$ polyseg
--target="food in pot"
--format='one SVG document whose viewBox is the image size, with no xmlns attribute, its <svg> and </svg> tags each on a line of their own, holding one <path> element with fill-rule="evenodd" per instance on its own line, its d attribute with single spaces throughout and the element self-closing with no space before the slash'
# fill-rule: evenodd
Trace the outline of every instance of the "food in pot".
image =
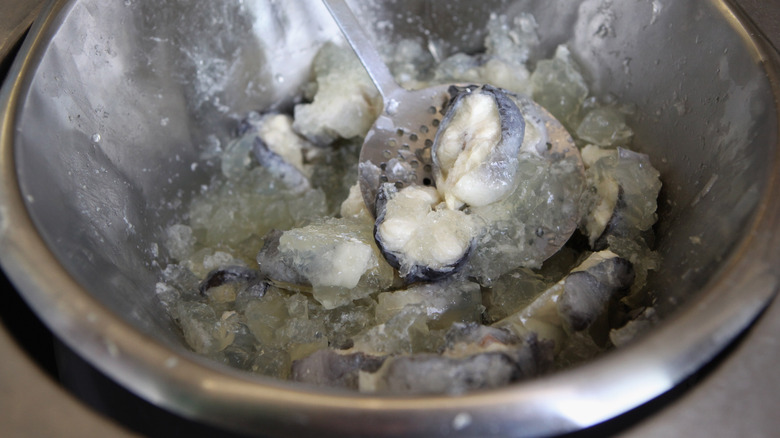
<svg viewBox="0 0 780 438">
<path fill-rule="evenodd" d="M 452 82 L 478 84 L 457 89 L 443 113 L 433 150 L 434 185 L 397 187 L 391 183 L 379 187 L 376 219 L 366 208 L 357 184 L 358 153 L 364 136 L 381 108 L 381 99 L 349 47 L 325 44 L 314 61 L 313 81 L 291 113 L 252 113 L 238 124 L 237 136 L 221 154 L 221 174 L 192 201 L 185 221 L 168 227 L 165 246 L 174 261 L 165 268 L 156 291 L 190 347 L 197 352 L 237 368 L 273 377 L 371 392 L 406 393 L 458 393 L 501 386 L 585 361 L 640 334 L 652 323 L 652 298 L 643 288 L 648 270 L 658 267 L 651 245 L 660 180 L 648 157 L 631 150 L 632 133 L 626 122 L 627 110 L 612 99 L 591 97 L 581 71 L 566 47 L 559 47 L 552 58 L 536 61 L 533 73 L 527 69 L 530 54 L 539 49 L 532 16 L 522 15 L 512 20 L 502 15 L 490 18 L 484 53 L 472 55 L 457 53 L 439 62 L 417 41 L 403 40 L 387 58 L 397 80 L 409 88 Z M 549 140 L 568 130 L 569 143 L 557 149 Z"/>
</svg>

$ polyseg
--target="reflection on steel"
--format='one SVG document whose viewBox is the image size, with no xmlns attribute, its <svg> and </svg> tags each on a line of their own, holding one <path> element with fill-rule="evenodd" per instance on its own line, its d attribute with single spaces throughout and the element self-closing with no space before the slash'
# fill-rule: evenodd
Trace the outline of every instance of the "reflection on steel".
<svg viewBox="0 0 780 438">
<path fill-rule="evenodd" d="M 655 157 L 665 185 L 657 245 L 665 264 L 649 285 L 658 292 L 658 308 L 664 318 L 655 331 L 634 344 L 579 368 L 500 390 L 457 397 L 404 399 L 360 396 L 283 384 L 224 369 L 188 352 L 152 294 L 157 276 L 151 248 L 160 238 L 160 227 L 179 213 L 167 203 L 208 180 L 206 171 L 191 168 L 205 149 L 229 136 L 225 102 L 236 115 L 253 108 L 289 108 L 291 97 L 308 77 L 308 66 L 320 42 L 340 37 L 320 2 L 228 1 L 194 7 L 184 0 L 159 3 L 84 1 L 53 2 L 33 30 L 1 94 L 0 163 L 0 262 L 30 305 L 67 344 L 112 378 L 143 397 L 180 414 L 237 430 L 268 433 L 451 436 L 520 435 L 569 431 L 604 421 L 665 391 L 709 360 L 754 319 L 776 293 L 780 246 L 780 162 L 778 158 L 778 53 L 748 30 L 741 14 L 720 1 L 621 2 L 604 11 L 601 1 L 584 0 L 577 5 L 530 1 L 510 2 L 504 11 L 516 14 L 520 5 L 535 13 L 548 53 L 559 42 L 567 42 L 585 67 L 597 94 L 609 93 L 638 106 L 634 125 L 639 148 Z M 450 41 L 441 50 L 478 48 L 480 35 L 465 39 L 448 14 L 468 15 L 478 29 L 500 2 L 460 2 L 431 13 L 431 2 L 407 0 L 392 10 L 363 2 L 357 9 L 366 22 L 392 21 L 392 35 L 371 35 L 380 41 L 400 35 L 422 38 L 426 33 L 403 14 L 439 19 L 429 22 L 430 38 Z M 252 81 L 234 73 L 243 68 L 258 72 Z"/>
</svg>

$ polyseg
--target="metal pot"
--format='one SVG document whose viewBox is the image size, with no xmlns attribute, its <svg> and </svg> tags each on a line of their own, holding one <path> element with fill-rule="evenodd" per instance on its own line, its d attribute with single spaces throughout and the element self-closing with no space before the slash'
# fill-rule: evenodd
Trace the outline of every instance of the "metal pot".
<svg viewBox="0 0 780 438">
<path fill-rule="evenodd" d="M 342 38 L 321 4 L 316 0 L 191 2 L 183 0 L 106 2 L 53 0 L 28 37 L 2 91 L 2 130 L 0 134 L 0 262 L 30 305 L 61 339 L 99 369 L 141 397 L 185 416 L 247 433 L 313 435 L 525 436 L 571 431 L 604 421 L 662 394 L 709 360 L 755 318 L 777 291 L 780 256 L 780 164 L 778 138 L 778 56 L 728 2 L 653 0 L 554 2 L 528 0 L 467 2 L 399 1 L 353 4 L 379 45 L 407 36 L 432 42 L 441 54 L 479 50 L 489 13 L 534 13 L 544 44 L 536 59 L 550 55 L 557 44 L 567 43 L 588 74 L 593 92 L 636 104 L 634 147 L 650 154 L 664 181 L 656 233 L 663 266 L 649 278 L 662 321 L 651 333 L 631 345 L 574 369 L 498 390 L 453 397 L 377 397 L 312 388 L 249 375 L 210 362 L 189 352 L 153 293 L 165 256 L 156 243 L 199 186 L 208 180 L 212 164 L 207 154 L 230 136 L 231 121 L 250 109 L 287 108 L 309 75 L 309 63 L 323 41 Z"/>
</svg>

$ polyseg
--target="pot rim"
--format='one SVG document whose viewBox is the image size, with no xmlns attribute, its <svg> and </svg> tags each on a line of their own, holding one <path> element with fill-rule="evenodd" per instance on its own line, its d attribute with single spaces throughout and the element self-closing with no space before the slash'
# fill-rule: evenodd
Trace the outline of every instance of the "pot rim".
<svg viewBox="0 0 780 438">
<path fill-rule="evenodd" d="M 745 238 L 734 248 L 718 274 L 699 291 L 700 300 L 690 302 L 637 342 L 575 368 L 504 388 L 458 396 L 408 397 L 367 395 L 279 382 L 208 362 L 191 352 L 174 350 L 138 330 L 93 297 L 76 282 L 45 244 L 29 215 L 18 184 L 14 158 L 16 118 L 31 87 L 32 77 L 52 37 L 76 2 L 65 0 L 52 0 L 30 32 L 11 69 L 0 96 L 0 263 L 22 296 L 53 333 L 102 372 L 142 398 L 183 416 L 246 432 L 279 433 L 309 429 L 328 434 L 419 435 L 551 434 L 572 431 L 608 420 L 666 392 L 702 366 L 745 330 L 775 296 L 778 286 L 776 268 L 780 262 L 780 145 L 775 145 L 766 188 Z M 727 1 L 710 0 L 729 21 L 768 76 L 776 101 L 780 101 L 780 56 L 757 33 L 743 14 Z"/>
</svg>

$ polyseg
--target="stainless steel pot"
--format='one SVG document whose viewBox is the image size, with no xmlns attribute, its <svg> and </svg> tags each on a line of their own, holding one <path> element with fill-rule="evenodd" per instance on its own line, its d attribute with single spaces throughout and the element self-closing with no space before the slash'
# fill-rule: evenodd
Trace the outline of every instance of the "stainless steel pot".
<svg viewBox="0 0 780 438">
<path fill-rule="evenodd" d="M 442 54 L 479 49 L 484 25 L 492 11 L 513 15 L 527 10 L 536 16 L 544 45 L 537 58 L 549 55 L 557 44 L 567 42 L 586 70 L 595 94 L 613 93 L 620 101 L 636 103 L 635 147 L 650 154 L 664 181 L 657 234 L 663 267 L 649 279 L 663 322 L 640 341 L 575 369 L 503 389 L 454 397 L 405 398 L 366 396 L 312 388 L 247 375 L 207 361 L 189 352 L 152 292 L 165 256 L 157 242 L 213 168 L 207 152 L 228 139 L 230 122 L 249 109 L 287 108 L 308 76 L 308 65 L 321 42 L 341 37 L 319 1 L 292 1 L 154 2 L 53 1 L 30 34 L 2 92 L 2 129 L 0 133 L 0 262 L 28 302 L 57 335 L 92 364 L 141 397 L 180 414 L 247 433 L 312 435 L 527 436 L 571 431 L 609 419 L 663 393 L 707 361 L 751 322 L 777 291 L 780 259 L 780 164 L 778 140 L 778 56 L 728 2 L 653 0 L 555 2 L 526 0 L 469 2 L 397 1 L 372 4 L 352 2 L 379 44 L 388 44 L 404 36 L 430 41 Z"/>
</svg>

